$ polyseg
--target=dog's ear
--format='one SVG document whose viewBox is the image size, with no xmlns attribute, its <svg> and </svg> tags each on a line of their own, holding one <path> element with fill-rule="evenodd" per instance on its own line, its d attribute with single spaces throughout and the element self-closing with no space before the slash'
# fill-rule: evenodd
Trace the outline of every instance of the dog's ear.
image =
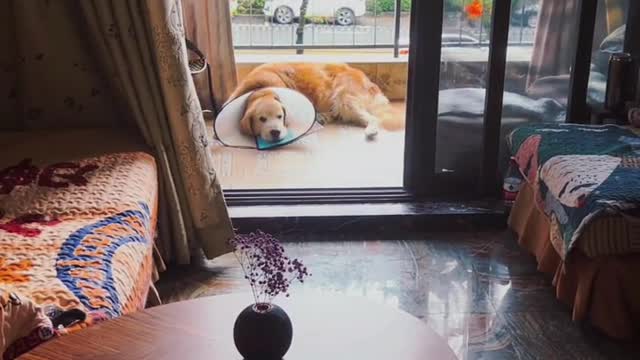
<svg viewBox="0 0 640 360">
<path fill-rule="evenodd" d="M 280 103 L 281 108 L 283 112 L 283 122 L 284 126 L 288 126 L 287 115 L 286 109 L 280 98 L 276 92 L 270 91 L 273 97 L 273 99 Z"/>
<path fill-rule="evenodd" d="M 287 112 L 285 107 L 281 102 L 281 106 L 283 113 L 283 123 L 285 127 L 289 125 L 288 123 L 287 116 Z"/>
<path fill-rule="evenodd" d="M 247 109 L 240 122 L 240 128 L 242 133 L 249 136 L 255 136 L 255 134 L 253 128 L 253 113 L 252 109 Z"/>
<path fill-rule="evenodd" d="M 272 90 L 268 89 L 259 89 L 257 90 L 256 90 L 248 97 L 247 102 L 249 103 L 253 102 L 258 99 L 265 96 L 271 95 L 277 98 L 277 96 Z"/>
<path fill-rule="evenodd" d="M 255 101 L 255 100 L 264 95 L 262 91 L 261 90 L 257 90 L 250 94 L 246 101 L 248 105 L 249 105 Z"/>
</svg>

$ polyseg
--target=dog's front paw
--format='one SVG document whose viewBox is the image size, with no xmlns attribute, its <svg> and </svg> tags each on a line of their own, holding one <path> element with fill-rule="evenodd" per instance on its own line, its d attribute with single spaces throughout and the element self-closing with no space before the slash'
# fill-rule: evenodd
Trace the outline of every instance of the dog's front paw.
<svg viewBox="0 0 640 360">
<path fill-rule="evenodd" d="M 316 122 L 317 122 L 321 125 L 326 125 L 329 121 L 328 115 L 319 113 L 317 114 L 316 115 Z"/>
<path fill-rule="evenodd" d="M 378 134 L 379 131 L 377 127 L 373 126 L 367 126 L 364 131 L 366 139 L 368 140 L 372 140 L 376 138 Z"/>
</svg>

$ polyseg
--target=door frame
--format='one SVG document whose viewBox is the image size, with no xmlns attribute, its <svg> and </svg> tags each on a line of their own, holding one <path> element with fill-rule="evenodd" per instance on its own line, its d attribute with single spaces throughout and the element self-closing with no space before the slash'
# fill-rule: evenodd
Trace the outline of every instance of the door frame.
<svg viewBox="0 0 640 360">
<path fill-rule="evenodd" d="M 481 157 L 482 173 L 473 179 L 463 178 L 454 173 L 436 172 L 438 108 L 443 23 L 444 1 L 413 1 L 409 67 L 409 77 L 407 109 L 407 125 L 405 147 L 405 187 L 409 192 L 418 196 L 457 198 L 494 198 L 498 196 L 500 185 L 497 175 L 505 71 L 510 19 L 511 0 L 494 0 L 492 10 L 493 18 L 489 52 L 485 106 L 483 118 L 482 151 Z M 416 19 L 428 17 L 430 21 L 413 21 Z M 434 101 L 420 101 L 420 99 L 437 99 Z"/>
</svg>

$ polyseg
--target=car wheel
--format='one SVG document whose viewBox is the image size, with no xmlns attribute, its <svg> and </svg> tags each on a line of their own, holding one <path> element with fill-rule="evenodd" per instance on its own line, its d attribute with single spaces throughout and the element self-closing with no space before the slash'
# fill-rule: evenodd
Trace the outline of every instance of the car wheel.
<svg viewBox="0 0 640 360">
<path fill-rule="evenodd" d="M 273 17 L 274 21 L 280 24 L 289 24 L 293 22 L 294 18 L 294 14 L 292 9 L 286 6 L 282 6 L 277 8 L 274 12 L 274 16 Z"/>
<path fill-rule="evenodd" d="M 349 26 L 355 24 L 355 16 L 354 11 L 348 8 L 342 8 L 338 10 L 337 9 L 335 16 L 335 22 L 340 25 L 343 26 Z"/>
</svg>

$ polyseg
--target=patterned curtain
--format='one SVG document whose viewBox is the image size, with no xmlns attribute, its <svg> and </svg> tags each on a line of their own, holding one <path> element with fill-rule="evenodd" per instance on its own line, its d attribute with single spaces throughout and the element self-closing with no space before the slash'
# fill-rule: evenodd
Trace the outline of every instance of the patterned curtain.
<svg viewBox="0 0 640 360">
<path fill-rule="evenodd" d="M 533 54 L 528 76 L 528 86 L 540 78 L 554 76 L 569 75 L 572 64 L 577 38 L 577 27 L 579 19 L 578 8 L 579 0 L 558 1 L 554 0 L 542 0 L 538 24 L 536 31 Z M 593 48 L 597 49 L 605 38 L 613 31 L 625 23 L 625 13 L 628 6 L 628 0 L 607 0 L 598 2 L 596 22 L 594 30 L 594 37 Z"/>
<path fill-rule="evenodd" d="M 177 0 L 86 0 L 78 3 L 82 7 L 89 31 L 106 69 L 108 69 L 144 137 L 154 150 L 161 169 L 161 191 L 160 220 L 166 227 L 161 228 L 160 249 L 166 259 L 175 260 L 179 263 L 188 263 L 197 250 L 202 249 L 209 259 L 228 251 L 226 241 L 233 236 L 233 230 L 213 165 L 210 145 L 198 97 L 188 66 L 181 2 Z"/>
<path fill-rule="evenodd" d="M 185 264 L 203 252 L 209 259 L 228 251 L 226 242 L 234 233 L 212 162 L 211 149 L 196 89 L 188 68 L 181 0 L 13 0 L 0 13 L 0 92 L 0 129 L 17 129 L 91 127 L 130 127 L 141 135 L 154 152 L 160 174 L 159 238 L 157 244 L 164 260 Z"/>
</svg>

